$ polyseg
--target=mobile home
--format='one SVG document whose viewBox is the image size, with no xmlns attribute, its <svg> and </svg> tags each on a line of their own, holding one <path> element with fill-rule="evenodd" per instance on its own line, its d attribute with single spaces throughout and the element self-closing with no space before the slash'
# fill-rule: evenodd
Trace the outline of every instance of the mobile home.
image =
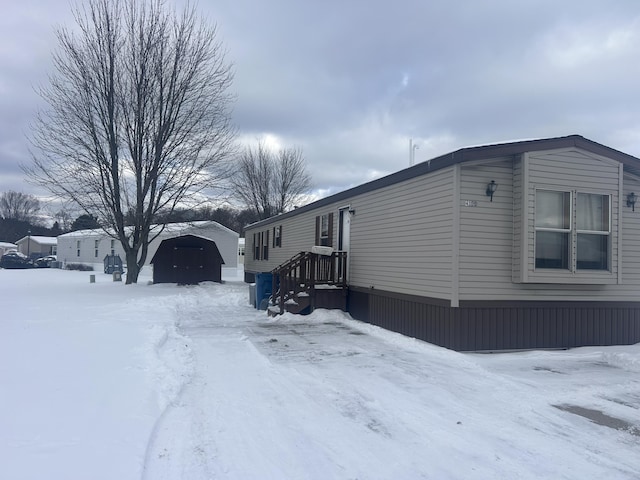
<svg viewBox="0 0 640 480">
<path fill-rule="evenodd" d="M 288 286 L 286 274 L 302 285 L 309 270 L 302 258 L 314 258 L 313 247 L 319 245 L 335 251 L 323 260 L 334 288 L 344 290 L 344 309 L 357 319 L 456 350 L 495 350 L 537 348 L 562 348 L 585 345 L 633 344 L 640 341 L 640 211 L 634 212 L 640 190 L 640 159 L 576 135 L 463 148 L 252 225 L 246 228 L 245 280 L 251 281 L 262 273 L 276 272 L 276 289 L 279 281 Z M 318 276 L 320 257 L 311 264 Z"/>
</svg>

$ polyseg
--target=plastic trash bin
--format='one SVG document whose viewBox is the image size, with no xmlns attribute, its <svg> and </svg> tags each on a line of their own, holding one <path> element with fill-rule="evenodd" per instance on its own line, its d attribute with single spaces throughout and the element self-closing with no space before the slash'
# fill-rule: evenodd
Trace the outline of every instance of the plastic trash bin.
<svg viewBox="0 0 640 480">
<path fill-rule="evenodd" d="M 264 305 L 263 300 L 268 299 L 272 292 L 272 273 L 259 273 L 255 275 L 256 279 L 256 291 L 255 308 L 259 308 Z"/>
</svg>

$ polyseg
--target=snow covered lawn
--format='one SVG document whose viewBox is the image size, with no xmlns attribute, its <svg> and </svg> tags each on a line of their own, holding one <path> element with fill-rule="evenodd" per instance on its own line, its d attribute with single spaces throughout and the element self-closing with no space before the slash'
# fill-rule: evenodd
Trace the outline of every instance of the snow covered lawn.
<svg viewBox="0 0 640 480">
<path fill-rule="evenodd" d="M 140 284 L 127 287 L 96 271 L 97 282 L 91 285 L 88 272 L 45 270 L 0 270 L 0 478 L 9 480 L 241 479 L 635 479 L 640 478 L 640 345 L 491 355 L 456 353 L 357 322 L 340 312 L 320 310 L 307 317 L 286 315 L 274 320 L 248 306 L 248 288 L 236 277 L 226 283 L 187 287 Z"/>
</svg>

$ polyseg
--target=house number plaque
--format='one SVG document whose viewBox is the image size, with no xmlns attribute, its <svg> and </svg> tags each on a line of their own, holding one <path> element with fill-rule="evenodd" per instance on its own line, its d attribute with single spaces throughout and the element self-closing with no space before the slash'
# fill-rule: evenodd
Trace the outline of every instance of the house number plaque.
<svg viewBox="0 0 640 480">
<path fill-rule="evenodd" d="M 477 207 L 477 201 L 475 200 L 465 200 L 464 202 L 464 206 L 469 207 Z"/>
</svg>

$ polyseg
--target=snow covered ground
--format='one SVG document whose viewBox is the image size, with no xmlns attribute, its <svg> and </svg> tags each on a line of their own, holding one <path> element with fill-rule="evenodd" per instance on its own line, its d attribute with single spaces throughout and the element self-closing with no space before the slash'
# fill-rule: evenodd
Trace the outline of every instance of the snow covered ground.
<svg viewBox="0 0 640 480">
<path fill-rule="evenodd" d="M 167 479 L 640 479 L 640 345 L 545 352 L 541 351 L 488 355 L 453 352 L 357 322 L 340 312 L 318 311 L 307 317 L 286 315 L 274 320 L 248 306 L 248 287 L 235 276 L 225 283 L 188 287 L 140 284 L 127 287 L 96 271 L 97 282 L 91 285 L 88 272 L 45 270 L 0 270 L 0 480 Z"/>
</svg>

